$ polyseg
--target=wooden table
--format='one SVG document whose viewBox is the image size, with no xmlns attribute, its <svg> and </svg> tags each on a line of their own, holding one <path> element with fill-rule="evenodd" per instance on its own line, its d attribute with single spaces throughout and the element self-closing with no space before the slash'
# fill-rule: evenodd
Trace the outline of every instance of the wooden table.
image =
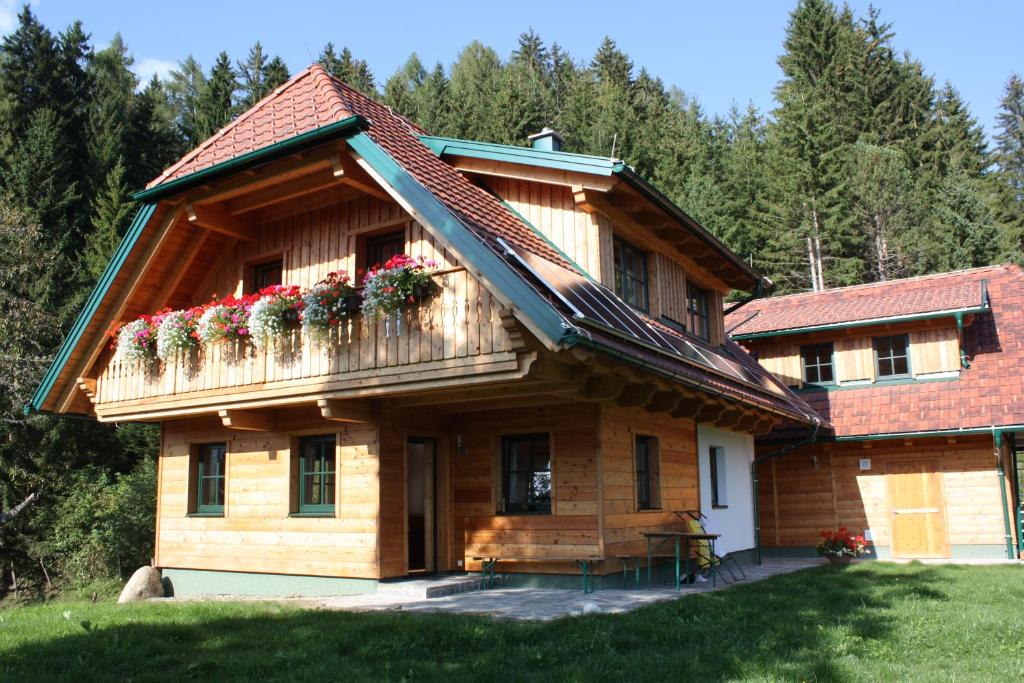
<svg viewBox="0 0 1024 683">
<path fill-rule="evenodd" d="M 682 555 L 685 563 L 685 575 L 690 576 L 690 541 L 695 540 L 704 540 L 710 542 L 710 548 L 712 568 L 712 585 L 715 586 L 714 559 L 714 545 L 720 534 L 697 533 L 677 531 L 644 532 L 647 541 L 648 561 L 648 585 L 652 586 L 652 570 L 653 550 L 655 538 L 661 541 L 673 539 L 675 552 L 675 586 L 678 591 L 681 587 L 680 561 L 681 557 L 681 542 L 685 542 L 685 551 Z"/>
</svg>

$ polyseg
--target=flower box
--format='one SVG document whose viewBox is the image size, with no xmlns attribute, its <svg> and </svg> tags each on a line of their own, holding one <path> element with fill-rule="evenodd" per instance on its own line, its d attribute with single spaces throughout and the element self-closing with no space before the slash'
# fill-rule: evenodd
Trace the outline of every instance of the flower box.
<svg viewBox="0 0 1024 683">
<path fill-rule="evenodd" d="M 363 282 L 363 298 L 362 311 L 368 315 L 390 315 L 409 305 L 419 304 L 437 295 L 441 291 L 428 269 L 436 268 L 436 262 L 421 257 L 413 258 L 406 255 L 395 255 L 383 267 L 373 269 L 367 273 Z"/>
</svg>

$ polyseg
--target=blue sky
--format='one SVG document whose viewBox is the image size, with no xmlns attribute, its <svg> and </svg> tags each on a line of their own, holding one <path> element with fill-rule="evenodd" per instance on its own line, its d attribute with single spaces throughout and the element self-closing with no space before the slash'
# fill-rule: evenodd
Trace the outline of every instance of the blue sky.
<svg viewBox="0 0 1024 683">
<path fill-rule="evenodd" d="M 252 0 L 245 2 L 178 0 L 171 2 L 38 0 L 33 9 L 51 29 L 60 29 L 78 17 L 100 46 L 120 31 L 136 57 L 140 73 L 164 72 L 191 52 L 207 69 L 220 49 L 238 60 L 258 38 L 271 53 L 280 54 L 294 72 L 311 63 L 327 41 L 349 46 L 357 56 L 368 60 L 380 82 L 393 73 L 414 50 L 426 64 L 451 63 L 464 45 L 475 38 L 495 48 L 504 59 L 513 48 L 518 34 L 531 26 L 548 42 L 557 41 L 577 59 L 589 59 L 605 34 L 613 37 L 638 66 L 643 65 L 667 82 L 695 95 L 709 112 L 726 112 L 731 104 L 752 101 L 764 111 L 772 107 L 772 90 L 781 75 L 776 64 L 793 0 L 768 0 L 727 3 L 689 0 L 670 2 L 566 2 L 523 0 L 511 3 L 380 0 L 339 3 Z M 1024 73 L 1024 44 L 1018 30 L 1024 23 L 1024 3 L 1019 0 L 988 0 L 972 3 L 950 0 L 875 0 L 884 20 L 894 23 L 897 49 L 910 51 L 939 82 L 949 80 L 958 88 L 976 116 L 990 134 L 1003 85 L 1011 72 Z M 0 34 L 10 29 L 21 0 L 0 0 Z M 868 0 L 850 0 L 857 13 L 866 12 Z"/>
</svg>

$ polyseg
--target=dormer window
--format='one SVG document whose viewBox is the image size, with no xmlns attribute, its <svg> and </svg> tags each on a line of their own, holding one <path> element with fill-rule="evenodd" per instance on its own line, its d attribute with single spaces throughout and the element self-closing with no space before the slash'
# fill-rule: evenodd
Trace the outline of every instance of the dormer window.
<svg viewBox="0 0 1024 683">
<path fill-rule="evenodd" d="M 803 370 L 803 380 L 806 384 L 819 385 L 829 385 L 834 384 L 834 348 L 832 343 L 801 346 L 801 351 Z"/>
<path fill-rule="evenodd" d="M 907 335 L 897 335 L 877 338 L 873 339 L 875 352 L 877 376 L 880 379 L 891 379 L 909 377 L 910 371 Z"/>
<path fill-rule="evenodd" d="M 687 327 L 692 334 L 704 340 L 710 340 L 709 301 L 710 297 L 708 291 L 687 282 Z"/>
<path fill-rule="evenodd" d="M 615 236 L 613 243 L 614 275 L 615 293 L 626 303 L 644 312 L 648 312 L 648 281 L 647 254 L 636 247 Z"/>
</svg>

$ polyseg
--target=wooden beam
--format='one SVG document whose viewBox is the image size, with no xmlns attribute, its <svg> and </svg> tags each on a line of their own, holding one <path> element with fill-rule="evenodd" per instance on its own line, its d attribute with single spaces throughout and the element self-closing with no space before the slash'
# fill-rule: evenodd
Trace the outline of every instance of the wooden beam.
<svg viewBox="0 0 1024 683">
<path fill-rule="evenodd" d="M 581 393 L 584 400 L 591 401 L 616 400 L 620 396 L 627 383 L 626 378 L 616 375 L 603 375 L 588 378 L 584 387 Z"/>
<path fill-rule="evenodd" d="M 371 423 L 375 417 L 374 405 L 364 401 L 359 402 L 334 399 L 321 399 L 316 402 L 323 417 L 329 420 L 348 423 Z"/>
<path fill-rule="evenodd" d="M 323 189 L 315 193 L 309 193 L 291 200 L 263 208 L 253 215 L 257 217 L 259 223 L 271 223 L 292 216 L 317 210 L 325 207 L 337 205 L 364 196 L 361 192 L 352 187 L 335 182 L 334 186 Z"/>
<path fill-rule="evenodd" d="M 255 431 L 264 432 L 273 431 L 274 427 L 274 419 L 272 414 L 251 411 L 235 410 L 219 410 L 218 413 L 224 427 L 240 431 Z"/>
<path fill-rule="evenodd" d="M 761 420 L 762 418 L 758 415 L 754 413 L 748 413 L 738 421 L 734 429 L 736 431 L 746 433 L 750 433 Z"/>
<path fill-rule="evenodd" d="M 209 203 L 221 201 L 269 187 L 294 178 L 306 175 L 317 169 L 331 168 L 330 159 L 337 153 L 338 145 L 324 145 L 326 146 L 307 152 L 293 155 L 258 168 L 231 176 L 223 180 L 204 187 L 190 195 L 195 203 Z"/>
<path fill-rule="evenodd" d="M 746 411 L 738 408 L 731 408 L 720 411 L 713 421 L 714 426 L 719 428 L 732 430 L 736 427 L 742 418 L 746 415 Z"/>
<path fill-rule="evenodd" d="M 187 203 L 185 208 L 188 219 L 191 224 L 226 235 L 233 238 L 245 241 L 255 241 L 247 223 L 227 213 L 221 207 L 214 205 L 201 205 L 193 203 Z"/>
<path fill-rule="evenodd" d="M 330 174 L 325 171 L 319 171 L 271 187 L 243 195 L 224 202 L 224 208 L 227 213 L 233 215 L 242 214 L 323 190 L 338 185 L 337 180 Z"/>
<path fill-rule="evenodd" d="M 636 407 L 646 405 L 651 399 L 658 389 L 656 385 L 649 383 L 629 383 L 623 389 L 617 400 L 619 405 L 625 407 Z"/>
<path fill-rule="evenodd" d="M 571 188 L 575 205 L 581 210 L 588 213 L 594 213 L 598 210 L 592 197 L 594 193 L 581 185 L 576 185 Z"/>
<path fill-rule="evenodd" d="M 151 311 L 159 311 L 167 305 L 176 288 L 181 282 L 196 257 L 207 242 L 211 232 L 198 226 L 196 232 L 186 253 L 177 261 L 178 265 L 170 276 L 164 283 L 155 297 L 151 306 Z"/>
<path fill-rule="evenodd" d="M 683 399 L 677 403 L 676 407 L 671 411 L 670 416 L 677 419 L 691 419 L 697 416 L 706 402 L 700 398 L 692 397 Z"/>
<path fill-rule="evenodd" d="M 683 398 L 681 394 L 675 391 L 667 390 L 661 390 L 655 392 L 648 403 L 644 406 L 644 410 L 651 413 L 672 412 Z"/>
<path fill-rule="evenodd" d="M 95 403 L 96 399 L 97 380 L 95 378 L 83 377 L 79 377 L 77 382 L 80 390 L 89 398 L 90 402 Z"/>
<path fill-rule="evenodd" d="M 702 423 L 712 422 L 722 413 L 725 408 L 722 404 L 716 401 L 705 401 L 693 418 L 695 422 Z"/>
<path fill-rule="evenodd" d="M 335 179 L 381 200 L 386 200 L 390 198 L 386 193 L 352 158 L 346 151 L 339 151 L 331 160 L 333 174 Z"/>
</svg>

